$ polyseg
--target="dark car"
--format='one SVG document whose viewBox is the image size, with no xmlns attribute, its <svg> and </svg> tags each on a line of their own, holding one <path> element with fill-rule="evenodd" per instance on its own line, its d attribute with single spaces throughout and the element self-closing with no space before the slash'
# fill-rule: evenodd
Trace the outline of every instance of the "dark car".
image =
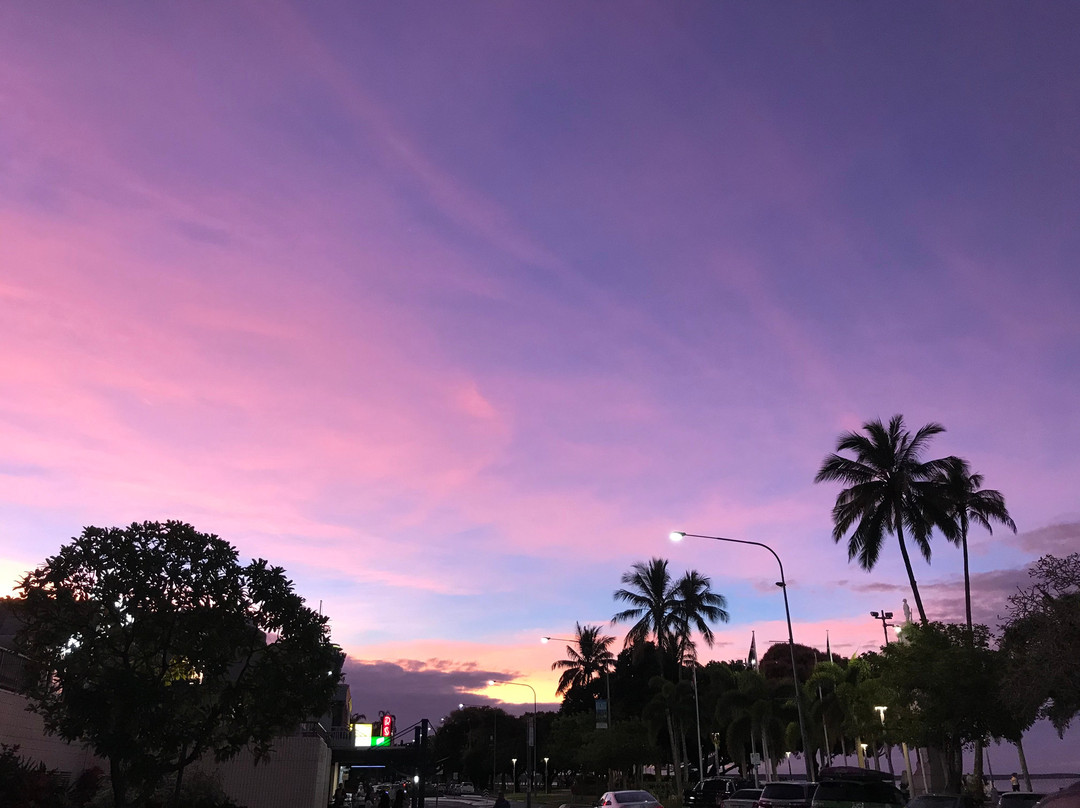
<svg viewBox="0 0 1080 808">
<path fill-rule="evenodd" d="M 811 808 L 812 803 L 817 783 L 803 781 L 765 782 L 760 796 L 755 804 L 755 808 Z"/>
<path fill-rule="evenodd" d="M 1038 804 L 1038 808 L 1080 808 L 1080 781 L 1075 783 L 1045 797 Z"/>
<path fill-rule="evenodd" d="M 905 808 L 973 808 L 973 799 L 966 795 L 944 794 L 924 794 L 913 798 L 907 802 Z"/>
<path fill-rule="evenodd" d="M 862 780 L 841 779 L 829 780 L 823 779 L 818 785 L 812 801 L 812 808 L 878 808 L 901 808 L 905 803 L 905 799 L 901 791 L 891 783 L 880 780 Z"/>
<path fill-rule="evenodd" d="M 727 777 L 711 777 L 698 782 L 691 788 L 684 791 L 683 800 L 683 805 L 689 808 L 712 808 L 720 805 L 724 802 L 726 797 L 736 791 L 738 783 L 737 778 Z"/>
</svg>

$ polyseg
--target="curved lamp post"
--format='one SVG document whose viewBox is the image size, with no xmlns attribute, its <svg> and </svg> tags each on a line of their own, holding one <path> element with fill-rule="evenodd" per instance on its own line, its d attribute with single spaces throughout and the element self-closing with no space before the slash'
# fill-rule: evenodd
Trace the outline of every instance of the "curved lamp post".
<svg viewBox="0 0 1080 808">
<path fill-rule="evenodd" d="M 803 718 L 801 690 L 797 673 L 794 651 L 794 644 L 790 612 L 786 584 L 782 562 L 776 552 L 769 546 L 760 542 L 699 534 L 693 534 L 681 531 L 672 531 L 669 537 L 672 541 L 678 542 L 687 537 L 699 538 L 760 547 L 768 551 L 777 562 L 780 573 L 780 581 L 776 584 L 782 589 L 788 634 L 796 703 L 801 736 L 804 748 L 804 755 L 807 780 L 815 781 L 814 763 L 811 755 L 810 746 Z"/>
<path fill-rule="evenodd" d="M 529 768 L 527 780 L 526 801 L 526 808 L 531 808 L 532 804 L 533 779 L 535 771 L 535 749 L 537 706 L 536 691 L 532 686 L 524 682 L 493 680 L 489 680 L 487 685 L 512 685 L 526 687 L 533 693 L 534 707 L 531 728 L 528 734 L 527 755 L 526 764 Z"/>
</svg>

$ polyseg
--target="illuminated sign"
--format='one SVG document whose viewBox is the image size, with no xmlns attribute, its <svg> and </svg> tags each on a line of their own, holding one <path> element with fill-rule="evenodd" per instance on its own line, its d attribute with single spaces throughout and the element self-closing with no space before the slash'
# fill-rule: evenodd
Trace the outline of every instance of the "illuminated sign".
<svg viewBox="0 0 1080 808">
<path fill-rule="evenodd" d="M 381 717 L 381 736 L 386 737 L 392 737 L 393 733 L 394 716 L 390 714 L 386 714 Z"/>
<path fill-rule="evenodd" d="M 373 725 L 369 723 L 358 723 L 354 725 L 354 747 L 370 747 L 372 744 L 372 735 Z"/>
</svg>

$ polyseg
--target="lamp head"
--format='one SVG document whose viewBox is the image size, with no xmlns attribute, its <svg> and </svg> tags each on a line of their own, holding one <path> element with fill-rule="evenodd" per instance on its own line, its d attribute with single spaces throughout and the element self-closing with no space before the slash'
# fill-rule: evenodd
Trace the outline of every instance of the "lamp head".
<svg viewBox="0 0 1080 808">
<path fill-rule="evenodd" d="M 540 638 L 541 643 L 544 644 L 548 643 L 551 639 L 551 637 L 545 636 Z"/>
<path fill-rule="evenodd" d="M 496 680 L 488 680 L 487 684 L 489 685 L 487 686 L 493 686 L 493 685 L 497 684 Z"/>
<path fill-rule="evenodd" d="M 669 539 L 674 542 L 678 542 L 685 538 L 686 533 L 681 531 L 672 531 L 669 535 Z"/>
<path fill-rule="evenodd" d="M 870 613 L 873 618 L 878 619 L 879 617 L 879 612 L 875 611 L 871 611 Z"/>
<path fill-rule="evenodd" d="M 892 619 L 893 617 L 893 613 L 889 611 L 885 612 L 884 611 L 884 615 L 885 619 Z"/>
</svg>

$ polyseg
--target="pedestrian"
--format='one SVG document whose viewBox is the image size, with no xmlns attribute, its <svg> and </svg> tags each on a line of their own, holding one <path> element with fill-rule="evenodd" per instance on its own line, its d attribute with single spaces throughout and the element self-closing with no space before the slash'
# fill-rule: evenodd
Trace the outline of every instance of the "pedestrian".
<svg viewBox="0 0 1080 808">
<path fill-rule="evenodd" d="M 1017 773 L 1013 772 L 1011 776 L 1010 780 L 1012 791 L 1016 792 L 1020 791 L 1020 782 Z"/>
<path fill-rule="evenodd" d="M 497 796 L 497 798 L 494 803 L 493 808 L 510 808 L 510 802 L 505 798 L 504 793 L 500 791 Z"/>
<path fill-rule="evenodd" d="M 391 804 L 389 792 L 385 789 L 381 789 L 379 795 L 378 808 L 391 808 Z"/>
</svg>

